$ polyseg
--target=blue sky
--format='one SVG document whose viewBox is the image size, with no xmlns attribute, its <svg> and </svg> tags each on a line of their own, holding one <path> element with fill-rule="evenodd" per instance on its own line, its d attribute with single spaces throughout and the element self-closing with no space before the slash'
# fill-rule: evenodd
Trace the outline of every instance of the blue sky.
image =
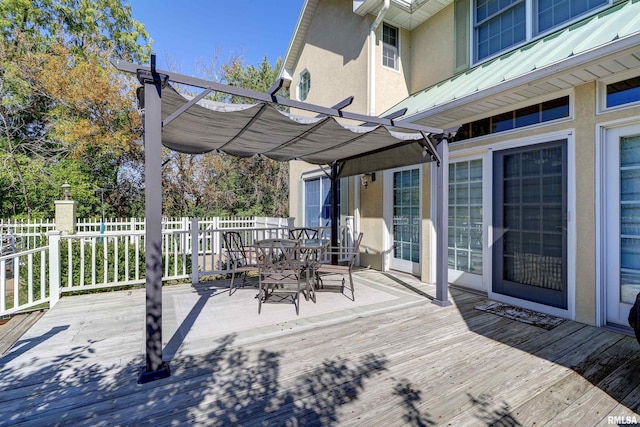
<svg viewBox="0 0 640 427">
<path fill-rule="evenodd" d="M 169 69 L 166 59 L 170 56 L 178 67 L 174 70 L 182 74 L 193 75 L 195 62 L 199 58 L 206 61 L 213 59 L 216 48 L 220 54 L 219 62 L 236 55 L 242 55 L 245 65 L 260 63 L 265 54 L 273 66 L 278 56 L 284 58 L 304 0 L 127 0 L 132 8 L 133 17 L 144 24 L 153 41 L 153 51 L 157 54 L 158 68 Z"/>
</svg>

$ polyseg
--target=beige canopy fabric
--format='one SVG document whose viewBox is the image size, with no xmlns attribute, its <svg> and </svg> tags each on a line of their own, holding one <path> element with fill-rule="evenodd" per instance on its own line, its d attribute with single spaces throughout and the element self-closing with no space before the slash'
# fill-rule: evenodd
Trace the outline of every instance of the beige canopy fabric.
<svg viewBox="0 0 640 427">
<path fill-rule="evenodd" d="M 425 138 L 421 133 L 405 133 L 388 130 L 385 126 L 354 126 L 342 124 L 332 117 L 305 117 L 284 113 L 268 103 L 262 102 L 255 104 L 227 104 L 201 99 L 185 112 L 164 126 L 162 132 L 162 144 L 173 150 L 192 154 L 218 151 L 240 157 L 260 155 L 279 161 L 299 159 L 312 164 L 327 165 L 337 161 L 340 165 L 339 177 L 348 176 L 431 161 Z M 168 85 L 162 93 L 162 115 L 163 121 L 190 100 Z"/>
</svg>

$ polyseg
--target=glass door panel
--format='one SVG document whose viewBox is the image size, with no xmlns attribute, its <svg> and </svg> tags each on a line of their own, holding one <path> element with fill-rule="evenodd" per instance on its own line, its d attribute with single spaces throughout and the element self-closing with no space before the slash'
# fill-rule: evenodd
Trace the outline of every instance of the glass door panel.
<svg viewBox="0 0 640 427">
<path fill-rule="evenodd" d="M 607 178 L 603 187 L 605 243 L 603 257 L 605 274 L 604 281 L 606 292 L 606 322 L 628 326 L 628 313 L 640 289 L 640 124 L 608 130 L 604 155 L 605 159 L 605 169 L 604 173 Z"/>
<path fill-rule="evenodd" d="M 392 228 L 393 247 L 391 263 L 392 268 L 417 274 L 420 260 L 420 170 L 416 169 L 394 171 L 392 180 L 393 192 Z"/>
<path fill-rule="evenodd" d="M 620 238 L 619 303 L 633 304 L 640 289 L 640 136 L 627 136 L 620 138 L 620 211 L 619 219 L 620 223 Z"/>
<path fill-rule="evenodd" d="M 567 210 L 566 187 L 566 140 L 498 152 L 494 153 L 494 234 L 497 238 L 493 246 L 493 292 L 528 300 L 560 308 L 567 308 L 566 273 L 566 239 L 567 235 L 566 214 Z"/>
</svg>

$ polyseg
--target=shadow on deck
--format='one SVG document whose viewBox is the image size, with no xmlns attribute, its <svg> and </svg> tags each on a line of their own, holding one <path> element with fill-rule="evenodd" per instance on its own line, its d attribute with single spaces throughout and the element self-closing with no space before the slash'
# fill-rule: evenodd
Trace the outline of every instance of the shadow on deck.
<svg viewBox="0 0 640 427">
<path fill-rule="evenodd" d="M 136 379 L 143 362 L 144 298 L 142 292 L 130 291 L 66 298 L 43 317 L 0 361 L 0 404 L 5 415 L 0 424 L 73 424 L 110 425 L 117 424 L 288 425 L 529 425 L 537 423 L 584 425 L 606 424 L 609 416 L 637 416 L 640 403 L 639 347 L 633 338 L 568 320 L 550 331 L 473 309 L 486 298 L 452 289 L 453 307 L 441 308 L 429 303 L 435 289 L 409 276 L 364 271 L 357 274 L 357 305 L 335 292 L 318 292 L 318 303 L 304 302 L 299 318 L 291 305 L 268 305 L 258 317 L 254 289 L 242 289 L 229 298 L 221 281 L 197 287 L 183 286 L 165 288 L 165 359 L 171 361 L 172 375 L 166 379 L 139 386 Z"/>
</svg>

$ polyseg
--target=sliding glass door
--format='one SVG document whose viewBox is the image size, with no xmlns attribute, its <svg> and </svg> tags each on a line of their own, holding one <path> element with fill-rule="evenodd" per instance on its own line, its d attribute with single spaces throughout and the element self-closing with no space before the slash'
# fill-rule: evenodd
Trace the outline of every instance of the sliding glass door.
<svg viewBox="0 0 640 427">
<path fill-rule="evenodd" d="M 493 261 L 493 292 L 564 309 L 567 308 L 567 162 L 567 141 L 563 140 L 496 152 L 494 156 L 493 218 L 494 226 Z"/>
</svg>

